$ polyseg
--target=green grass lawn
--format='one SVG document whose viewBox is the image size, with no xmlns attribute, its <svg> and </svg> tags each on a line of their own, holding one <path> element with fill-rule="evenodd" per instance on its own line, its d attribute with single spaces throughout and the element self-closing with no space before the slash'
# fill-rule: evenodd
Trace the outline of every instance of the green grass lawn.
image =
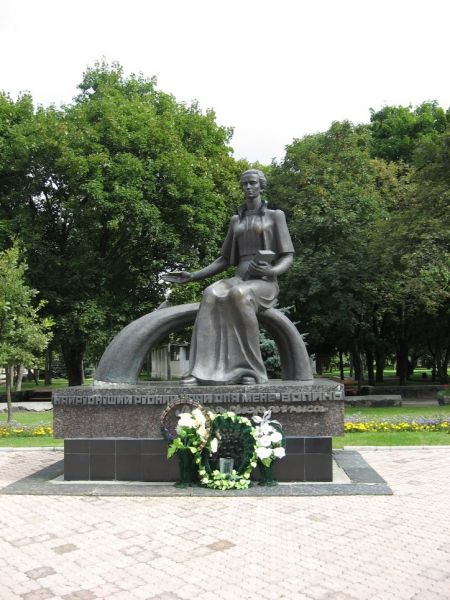
<svg viewBox="0 0 450 600">
<path fill-rule="evenodd" d="M 63 439 L 55 439 L 52 437 L 44 436 L 39 437 L 16 437 L 0 438 L 0 448 L 11 447 L 15 448 L 32 447 L 59 447 L 63 446 Z"/>
<path fill-rule="evenodd" d="M 54 378 L 49 386 L 45 385 L 43 381 L 40 381 L 39 385 L 36 385 L 35 382 L 23 381 L 22 384 L 22 391 L 33 390 L 38 391 L 49 390 L 61 388 L 68 387 L 68 380 L 63 378 L 59 379 Z M 0 394 L 6 394 L 6 389 L 5 385 L 0 385 Z M 85 385 L 88 385 L 92 383 L 92 379 L 85 379 Z"/>
<path fill-rule="evenodd" d="M 406 385 L 420 385 L 422 384 L 426 385 L 439 384 L 439 381 L 432 382 L 432 373 L 431 369 L 420 368 L 416 368 L 410 379 L 406 383 Z M 399 379 L 396 375 L 395 369 L 391 368 L 386 368 L 383 374 L 384 382 L 382 383 L 375 384 L 381 386 L 386 385 L 398 385 Z M 321 376 L 324 377 L 331 377 L 340 378 L 340 371 L 336 369 L 331 370 L 333 371 L 323 372 Z M 344 369 L 344 377 L 349 378 L 349 368 Z M 360 384 L 368 385 L 367 379 L 363 379 Z M 423 374 L 426 374 L 426 379 L 423 378 Z M 364 375 L 367 375 L 366 371 Z"/>
<path fill-rule="evenodd" d="M 450 418 L 450 405 L 439 406 L 436 402 L 436 405 L 428 406 L 381 407 L 377 408 L 361 407 L 345 407 L 345 416 L 348 417 L 357 414 L 369 418 L 391 418 L 407 416 L 408 417 L 413 418 L 421 416 L 424 417 L 431 417 L 438 416 Z"/>
<path fill-rule="evenodd" d="M 39 384 L 40 385 L 36 385 L 34 381 L 33 382 L 25 381 L 22 382 L 22 391 L 33 390 L 39 391 L 46 390 L 55 389 L 68 386 L 68 383 L 66 379 L 53 379 L 52 385 L 46 386 L 42 380 Z M 5 385 L 0 385 L 0 394 L 6 394 L 6 389 Z"/>
<path fill-rule="evenodd" d="M 338 449 L 347 446 L 422 446 L 445 445 L 450 445 L 450 434 L 442 432 L 375 432 L 373 433 L 348 433 L 342 437 L 337 437 L 333 438 L 333 448 Z"/>
<path fill-rule="evenodd" d="M 26 425 L 31 425 L 52 424 L 53 418 L 53 410 L 38 412 L 27 411 L 23 411 L 13 412 L 13 419 L 17 422 Z M 7 419 L 7 412 L 3 413 L 0 413 L 0 424 L 6 423 Z"/>
</svg>

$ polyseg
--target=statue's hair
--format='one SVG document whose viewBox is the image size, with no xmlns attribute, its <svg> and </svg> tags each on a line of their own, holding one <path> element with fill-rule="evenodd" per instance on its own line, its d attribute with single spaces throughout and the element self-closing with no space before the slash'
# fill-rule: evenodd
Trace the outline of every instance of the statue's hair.
<svg viewBox="0 0 450 600">
<path fill-rule="evenodd" d="M 261 189 L 264 190 L 267 186 L 267 180 L 265 175 L 261 170 L 255 169 L 249 169 L 244 172 L 241 176 L 240 182 L 242 183 L 242 180 L 245 175 L 250 174 L 255 174 L 258 176 Z"/>
</svg>

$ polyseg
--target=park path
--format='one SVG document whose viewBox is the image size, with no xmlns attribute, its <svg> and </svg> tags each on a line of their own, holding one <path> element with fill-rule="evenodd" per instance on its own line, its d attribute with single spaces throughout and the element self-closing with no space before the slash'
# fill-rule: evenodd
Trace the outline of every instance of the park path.
<svg viewBox="0 0 450 600">
<path fill-rule="evenodd" d="M 430 448 L 361 451 L 366 461 L 384 477 L 394 492 L 394 496 L 369 496 L 202 498 L 15 496 L 0 495 L 0 600 L 43 600 L 49 598 L 89 600 L 98 598 L 131 599 L 303 599 L 446 600 L 450 598 L 450 448 Z M 61 453 L 45 450 L 0 452 L 0 488 L 60 459 Z"/>
</svg>

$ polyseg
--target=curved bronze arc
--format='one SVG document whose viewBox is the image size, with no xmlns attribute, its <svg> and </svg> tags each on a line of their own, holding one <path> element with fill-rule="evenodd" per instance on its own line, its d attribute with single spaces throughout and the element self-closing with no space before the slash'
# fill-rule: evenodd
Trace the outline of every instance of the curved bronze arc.
<svg viewBox="0 0 450 600">
<path fill-rule="evenodd" d="M 95 378 L 96 382 L 136 384 L 147 354 L 161 340 L 170 333 L 192 324 L 195 320 L 200 303 L 193 303 L 158 309 L 143 316 L 129 324 L 116 335 L 106 349 L 97 367 Z"/>
<path fill-rule="evenodd" d="M 293 323 L 280 311 L 274 308 L 270 308 L 258 314 L 258 321 L 274 340 L 279 350 L 282 373 L 282 380 L 313 380 L 313 375 L 309 357 L 304 340 Z"/>
<path fill-rule="evenodd" d="M 96 383 L 136 384 L 147 354 L 158 342 L 170 333 L 193 324 L 199 308 L 199 302 L 171 307 L 156 310 L 132 322 L 117 334 L 106 349 L 96 369 Z M 279 349 L 282 371 L 282 379 L 287 380 L 311 380 L 313 377 L 309 359 L 304 341 L 293 323 L 282 313 L 272 308 L 259 313 L 258 318 L 261 324 L 273 338 Z"/>
</svg>

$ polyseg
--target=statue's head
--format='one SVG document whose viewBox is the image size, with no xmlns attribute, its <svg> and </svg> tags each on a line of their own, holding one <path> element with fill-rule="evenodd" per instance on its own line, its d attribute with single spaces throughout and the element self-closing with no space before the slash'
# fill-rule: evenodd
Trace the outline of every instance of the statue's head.
<svg viewBox="0 0 450 600">
<path fill-rule="evenodd" d="M 259 180 L 259 183 L 261 191 L 265 190 L 267 186 L 267 181 L 266 177 L 262 171 L 257 169 L 250 169 L 245 171 L 242 175 L 240 179 L 240 183 L 242 187 L 242 185 L 243 181 L 246 176 L 257 176 Z"/>
</svg>

